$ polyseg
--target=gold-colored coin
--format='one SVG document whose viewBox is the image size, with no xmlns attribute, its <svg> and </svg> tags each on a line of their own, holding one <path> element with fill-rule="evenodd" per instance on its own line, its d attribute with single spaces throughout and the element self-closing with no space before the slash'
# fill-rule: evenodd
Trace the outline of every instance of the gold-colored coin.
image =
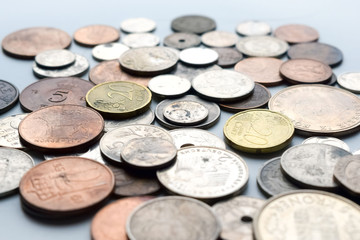
<svg viewBox="0 0 360 240">
<path fill-rule="evenodd" d="M 290 119 L 282 114 L 264 109 L 255 109 L 241 112 L 234 115 L 228 119 L 224 127 L 224 135 L 229 145 L 244 152 L 257 153 L 268 153 L 277 151 L 288 145 L 291 141 L 294 131 L 294 127 Z"/>
<path fill-rule="evenodd" d="M 97 85 L 88 91 L 86 98 L 87 104 L 102 114 L 103 116 L 111 118 L 126 118 L 131 117 L 146 111 L 149 107 L 151 102 L 152 95 L 149 89 L 139 84 L 133 82 L 121 81 L 116 81 L 114 82 L 107 82 Z"/>
</svg>

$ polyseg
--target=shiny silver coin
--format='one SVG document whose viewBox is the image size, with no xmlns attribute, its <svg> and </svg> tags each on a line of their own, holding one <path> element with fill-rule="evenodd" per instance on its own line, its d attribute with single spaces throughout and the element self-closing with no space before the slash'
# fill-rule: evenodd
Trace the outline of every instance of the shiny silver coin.
<svg viewBox="0 0 360 240">
<path fill-rule="evenodd" d="M 213 70 L 218 70 L 223 69 L 217 65 L 205 66 L 192 66 L 186 65 L 180 62 L 178 62 L 176 69 L 173 73 L 174 75 L 187 79 L 191 81 L 197 76 L 202 73 Z"/>
<path fill-rule="evenodd" d="M 213 30 L 216 28 L 216 24 L 214 20 L 210 18 L 205 16 L 195 15 L 185 15 L 187 16 L 182 16 L 175 19 L 171 22 L 171 27 L 174 31 L 179 32 L 188 32 L 198 34 L 202 34 Z"/>
<path fill-rule="evenodd" d="M 208 65 L 214 63 L 218 60 L 218 53 L 215 51 L 211 49 L 207 48 L 202 48 L 199 47 L 195 48 L 189 48 L 185 49 L 180 52 L 180 60 L 185 63 L 187 64 L 194 65 Z"/>
<path fill-rule="evenodd" d="M 189 80 L 170 74 L 166 74 L 164 75 L 160 75 L 155 77 L 150 80 L 148 84 L 148 88 L 150 89 L 153 94 L 161 97 L 172 98 L 179 97 L 183 95 L 190 90 L 191 86 L 191 82 Z"/>
<path fill-rule="evenodd" d="M 151 47 L 154 47 L 160 44 L 160 38 L 157 36 L 151 33 L 132 33 L 134 34 L 129 34 L 125 36 L 122 40 L 123 44 L 131 48 Z"/>
<path fill-rule="evenodd" d="M 135 209 L 128 219 L 126 225 L 126 231 L 129 238 L 133 240 L 138 239 L 175 240 L 217 240 L 220 233 L 221 227 L 218 219 L 211 208 L 206 204 L 194 199 L 175 196 L 169 196 L 167 197 L 160 197 L 146 202 Z"/>
<path fill-rule="evenodd" d="M 62 49 L 59 49 L 55 50 L 48 50 L 40 53 L 35 56 L 35 61 L 38 66 L 45 68 L 60 68 L 68 66 L 74 63 L 76 58 L 75 54 L 68 50 Z"/>
<path fill-rule="evenodd" d="M 33 71 L 36 76 L 40 78 L 44 78 L 51 77 L 53 78 L 58 77 L 69 77 L 82 76 L 87 71 L 89 67 L 89 63 L 87 59 L 84 57 L 80 55 L 76 54 L 76 58 L 75 63 L 67 67 L 59 69 L 46 69 L 38 67 L 36 63 L 34 61 L 33 67 Z"/>
<path fill-rule="evenodd" d="M 128 50 L 129 50 L 129 47 L 125 46 L 124 44 L 118 43 L 107 43 L 105 44 L 101 44 L 94 47 L 92 51 L 92 55 L 94 58 L 95 59 L 99 61 L 114 60 L 119 58 L 122 54 Z"/>
<path fill-rule="evenodd" d="M 20 114 L 16 115 L 13 115 L 0 119 L 0 134 L 1 132 L 0 139 L 0 146 L 4 147 L 20 149 L 24 149 L 25 147 L 21 142 L 19 136 L 18 129 L 20 122 L 29 114 Z"/>
<path fill-rule="evenodd" d="M 224 102 L 235 101 L 243 98 L 247 96 L 253 92 L 255 86 L 255 82 L 251 79 L 245 75 L 238 72 L 233 71 L 229 70 L 216 70 L 203 73 L 197 76 L 192 82 L 192 86 L 197 93 L 202 97 L 212 101 L 220 102 Z"/>
<path fill-rule="evenodd" d="M 334 172 L 334 177 L 337 183 L 344 189 L 354 196 L 359 197 L 360 195 L 360 177 L 359 173 L 360 163 L 360 156 L 358 155 L 350 155 L 342 158 L 338 161 L 335 167 Z"/>
<path fill-rule="evenodd" d="M 337 138 L 332 137 L 320 136 L 315 136 L 305 139 L 302 143 L 302 144 L 313 143 L 319 143 L 326 144 L 338 147 L 350 152 L 350 147 L 343 141 Z"/>
<path fill-rule="evenodd" d="M 278 57 L 284 54 L 285 54 L 289 47 L 288 43 L 282 40 L 269 36 L 254 36 L 252 37 L 245 37 L 240 39 L 236 45 L 236 48 L 242 53 L 248 56 L 255 57 Z"/>
<path fill-rule="evenodd" d="M 271 32 L 271 27 L 268 23 L 260 21 L 246 21 L 239 23 L 236 28 L 236 32 L 241 35 L 246 36 L 260 36 L 269 35 Z"/>
<path fill-rule="evenodd" d="M 235 45 L 239 39 L 237 35 L 231 32 L 221 31 L 212 31 L 206 33 L 201 36 L 201 40 L 204 45 L 211 47 L 231 47 Z"/>
<path fill-rule="evenodd" d="M 164 38 L 164 45 L 170 47 L 176 48 L 181 50 L 186 48 L 195 47 L 201 44 L 201 40 L 199 36 L 195 34 L 191 33 L 181 32 L 177 32 L 179 33 L 174 33 Z"/>
<path fill-rule="evenodd" d="M 217 65 L 218 65 L 225 68 L 230 67 L 232 67 L 237 63 L 243 59 L 243 55 L 237 50 L 234 48 L 213 48 L 213 50 L 217 52 L 219 56 L 218 58 Z"/>
<path fill-rule="evenodd" d="M 358 93 L 360 93 L 360 72 L 347 72 L 349 73 L 344 73 L 339 75 L 337 79 L 337 83 L 343 88 L 351 92 Z"/>
<path fill-rule="evenodd" d="M 184 147 L 195 146 L 201 146 L 214 147 L 219 148 L 226 149 L 226 146 L 224 141 L 220 138 L 212 133 L 211 132 L 199 129 L 191 128 L 180 128 L 182 129 L 177 129 L 169 131 L 169 132 L 173 139 L 176 147 L 179 149 Z"/>
<path fill-rule="evenodd" d="M 127 19 L 122 22 L 120 27 L 122 31 L 130 33 L 142 33 L 154 31 L 156 27 L 156 22 L 150 19 L 146 18 L 129 18 L 131 19 Z"/>
</svg>

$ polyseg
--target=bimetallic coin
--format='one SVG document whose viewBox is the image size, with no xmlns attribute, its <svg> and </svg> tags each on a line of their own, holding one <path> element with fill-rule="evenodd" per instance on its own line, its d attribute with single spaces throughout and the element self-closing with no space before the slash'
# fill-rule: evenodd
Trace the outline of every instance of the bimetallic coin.
<svg viewBox="0 0 360 240">
<path fill-rule="evenodd" d="M 242 151 L 253 153 L 268 153 L 278 151 L 290 144 L 294 133 L 294 127 L 289 118 L 282 114 L 264 109 L 254 109 L 237 113 L 228 119 L 224 127 L 224 135 L 228 143 L 233 147 Z"/>
<path fill-rule="evenodd" d="M 129 50 L 129 47 L 125 46 L 124 44 L 118 43 L 104 43 L 106 44 L 101 44 L 94 47 L 92 51 L 92 55 L 95 59 L 99 61 L 110 60 L 114 60 L 119 58 L 122 54 L 128 50 Z"/>
<path fill-rule="evenodd" d="M 188 48 L 181 51 L 179 56 L 181 61 L 187 64 L 192 65 L 207 65 L 215 63 L 218 59 L 218 54 L 217 52 L 213 50 L 208 48 L 203 48 L 197 47 L 195 48 Z"/>
<path fill-rule="evenodd" d="M 149 81 L 148 86 L 148 87 L 154 95 L 167 98 L 174 98 L 179 97 L 183 95 L 190 90 L 191 86 L 191 82 L 189 80 L 170 74 L 166 74 L 164 75 L 160 75 L 153 78 Z"/>
<path fill-rule="evenodd" d="M 174 31 L 179 32 L 186 32 L 198 34 L 202 34 L 206 32 L 208 32 L 215 29 L 216 28 L 216 24 L 214 20 L 210 18 L 205 16 L 195 15 L 185 15 L 187 16 L 182 16 L 175 19 L 171 22 L 171 27 Z"/>
<path fill-rule="evenodd" d="M 68 50 L 63 49 L 60 49 L 56 50 L 48 50 L 40 53 L 35 56 L 35 61 L 38 66 L 46 68 L 60 68 L 68 66 L 74 63 L 76 58 L 75 54 Z"/>
<path fill-rule="evenodd" d="M 255 57 L 279 57 L 284 54 L 288 50 L 289 46 L 285 41 L 269 36 L 254 36 L 250 37 L 245 37 L 240 39 L 236 45 L 236 48 L 242 53 L 248 56 Z"/>
<path fill-rule="evenodd" d="M 233 33 L 224 31 L 213 31 L 205 33 L 201 36 L 201 40 L 203 44 L 208 46 L 211 47 L 231 47 L 235 45 L 239 39 L 237 35 Z"/>
<path fill-rule="evenodd" d="M 17 102 L 19 97 L 19 93 L 17 88 L 15 86 L 8 82 L 3 80 L 0 80 L 0 113 L 6 112 L 7 111 L 11 109 Z"/>
<path fill-rule="evenodd" d="M 28 115 L 26 114 L 20 114 L 16 115 L 13 115 L 0 119 L 0 146 L 4 147 L 20 149 L 24 149 L 25 147 L 20 141 L 18 130 L 19 125 L 22 120 Z"/>
<path fill-rule="evenodd" d="M 217 65 L 205 66 L 194 66 L 186 65 L 180 62 L 178 62 L 176 69 L 173 73 L 174 75 L 187 79 L 191 81 L 197 76 L 204 72 L 214 70 L 218 70 L 223 69 Z"/>
<path fill-rule="evenodd" d="M 182 129 L 177 129 L 169 131 L 169 132 L 173 139 L 176 147 L 179 149 L 184 147 L 195 146 L 201 146 L 214 147 L 219 148 L 226 149 L 226 146 L 223 140 L 217 136 L 213 134 L 208 131 L 203 130 L 194 128 L 180 128 Z"/>
<path fill-rule="evenodd" d="M 147 18 L 129 18 L 131 19 L 127 19 L 122 22 L 120 27 L 122 31 L 130 33 L 142 33 L 154 31 L 156 27 L 156 23 L 152 20 Z"/>
<path fill-rule="evenodd" d="M 88 25 L 90 26 L 83 27 L 77 30 L 74 34 L 74 39 L 78 44 L 83 45 L 89 47 L 95 46 L 101 44 L 113 42 L 117 41 L 120 37 L 120 35 L 119 31 L 115 28 L 111 26 L 105 25 Z"/>
<path fill-rule="evenodd" d="M 309 26 L 300 24 L 290 24 L 286 25 L 283 25 L 274 30 L 274 36 L 287 42 L 293 44 L 310 42 L 317 41 L 319 37 L 319 33 L 313 28 Z"/>
<path fill-rule="evenodd" d="M 211 147 L 188 147 L 178 150 L 176 162 L 175 164 L 165 169 L 157 171 L 157 176 L 162 185 L 172 192 L 181 195 L 204 200 L 217 199 L 241 192 L 246 186 L 249 176 L 249 171 L 245 161 L 241 157 L 230 151 Z"/>
<path fill-rule="evenodd" d="M 334 178 L 337 183 L 351 194 L 355 196 L 360 196 L 360 177 L 358 169 L 359 169 L 360 165 L 360 159 L 359 155 L 351 155 L 340 158 L 335 166 L 334 171 Z"/>
<path fill-rule="evenodd" d="M 350 147 L 343 141 L 337 138 L 322 136 L 316 136 L 305 139 L 302 143 L 302 144 L 313 143 L 319 143 L 326 144 L 338 147 L 350 152 Z"/>
<path fill-rule="evenodd" d="M 232 67 L 237 63 L 243 59 L 243 55 L 238 51 L 234 48 L 212 48 L 213 50 L 217 52 L 219 56 L 218 58 L 217 65 L 218 65 L 225 68 L 230 67 Z"/>
<path fill-rule="evenodd" d="M 349 73 L 344 73 L 339 75 L 337 79 L 338 84 L 343 88 L 349 91 L 356 93 L 360 93 L 360 72 L 347 72 Z"/>
<path fill-rule="evenodd" d="M 195 34 L 191 33 L 181 32 L 177 32 L 179 33 L 174 33 L 164 38 L 164 45 L 166 46 L 175 48 L 181 50 L 186 48 L 195 47 L 201 44 L 201 40 L 199 36 Z"/>
<path fill-rule="evenodd" d="M 129 34 L 125 36 L 122 40 L 123 44 L 131 48 L 151 47 L 154 47 L 160 44 L 160 38 L 157 36 L 151 33 L 132 33 L 134 34 Z"/>
<path fill-rule="evenodd" d="M 269 35 L 271 32 L 271 27 L 268 23 L 260 21 L 246 21 L 239 23 L 236 28 L 236 32 L 241 35 L 246 36 L 256 36 Z"/>
</svg>

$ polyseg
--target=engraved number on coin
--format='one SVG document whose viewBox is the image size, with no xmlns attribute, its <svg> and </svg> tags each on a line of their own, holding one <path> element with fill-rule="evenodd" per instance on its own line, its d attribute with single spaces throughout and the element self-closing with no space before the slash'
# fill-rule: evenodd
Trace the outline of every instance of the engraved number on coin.
<svg viewBox="0 0 360 240">
<path fill-rule="evenodd" d="M 272 133 L 271 129 L 267 129 L 268 132 L 267 133 L 263 133 L 262 134 L 261 129 L 256 129 L 256 126 L 253 125 L 253 123 L 250 123 L 250 127 L 244 136 L 245 140 L 253 144 L 260 145 L 264 145 L 268 144 L 268 140 L 265 138 L 268 136 L 272 134 Z"/>
<path fill-rule="evenodd" d="M 54 97 L 49 98 L 48 101 L 56 103 L 62 102 L 66 100 L 67 98 L 67 96 L 66 96 L 69 92 L 70 91 L 59 90 L 52 94 Z"/>
</svg>

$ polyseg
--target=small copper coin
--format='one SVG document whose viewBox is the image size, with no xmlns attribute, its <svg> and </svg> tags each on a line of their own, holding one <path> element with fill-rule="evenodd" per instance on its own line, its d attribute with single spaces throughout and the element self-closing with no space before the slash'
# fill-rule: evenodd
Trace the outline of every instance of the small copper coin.
<svg viewBox="0 0 360 240">
<path fill-rule="evenodd" d="M 217 64 L 218 65 L 222 67 L 231 67 L 233 66 L 241 60 L 243 59 L 243 55 L 238 51 L 234 48 L 211 48 L 214 50 L 219 54 Z"/>
<path fill-rule="evenodd" d="M 59 29 L 54 28 L 42 27 L 36 27 L 32 28 L 28 28 L 17 31 L 10 34 L 5 37 L 2 42 L 2 47 L 5 52 L 6 53 L 14 57 L 21 58 L 27 58 L 27 59 L 35 57 L 39 53 L 47 50 L 56 49 L 61 49 L 66 48 L 70 46 L 72 40 L 70 36 L 65 32 Z"/>
<path fill-rule="evenodd" d="M 111 26 L 105 25 L 91 25 L 84 27 L 77 30 L 74 34 L 74 39 L 77 43 L 85 46 L 89 46 L 89 47 L 101 44 L 108 43 L 116 41 L 120 38 L 120 34 L 118 30 L 115 28 Z"/>
<path fill-rule="evenodd" d="M 289 25 L 284 25 L 277 28 L 274 32 L 274 36 L 287 42 L 291 44 L 300 43 L 310 42 L 317 41 L 319 37 L 319 33 L 313 28 L 309 26 L 300 24 L 287 24 Z"/>
<path fill-rule="evenodd" d="M 360 163 L 360 156 L 358 155 L 351 155 L 343 157 L 342 158 L 338 160 L 337 164 L 335 165 L 334 174 L 334 178 L 337 183 L 351 194 L 356 196 L 359 197 L 360 195 L 360 177 L 359 173 Z"/>
<path fill-rule="evenodd" d="M 0 80 L 0 113 L 5 112 L 12 108 L 17 102 L 19 97 L 19 93 L 17 88 L 12 84 L 6 81 L 2 80 Z"/>
<path fill-rule="evenodd" d="M 23 90 L 20 95 L 20 103 L 22 108 L 26 111 L 34 111 L 39 109 L 43 107 L 50 106 L 66 104 L 70 104 L 77 105 L 86 106 L 85 98 L 86 94 L 94 85 L 90 82 L 79 78 L 73 77 L 68 77 L 66 78 L 51 78 L 36 82 L 30 85 Z"/>
</svg>

